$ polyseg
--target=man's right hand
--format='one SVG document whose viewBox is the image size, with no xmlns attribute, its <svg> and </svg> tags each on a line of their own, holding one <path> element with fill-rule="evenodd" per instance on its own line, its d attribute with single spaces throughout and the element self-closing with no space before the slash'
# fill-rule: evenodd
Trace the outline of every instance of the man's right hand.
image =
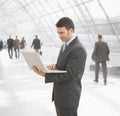
<svg viewBox="0 0 120 116">
<path fill-rule="evenodd" d="M 50 64 L 52 65 L 48 65 L 47 68 L 50 70 L 56 70 L 57 68 L 56 69 L 56 64 Z"/>
</svg>

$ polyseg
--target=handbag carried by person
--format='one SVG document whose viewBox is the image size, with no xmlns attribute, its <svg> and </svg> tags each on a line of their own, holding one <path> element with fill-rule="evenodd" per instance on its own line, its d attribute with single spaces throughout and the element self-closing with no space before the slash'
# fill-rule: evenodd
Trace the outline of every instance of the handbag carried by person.
<svg viewBox="0 0 120 116">
<path fill-rule="evenodd" d="M 39 54 L 42 55 L 42 51 L 40 50 Z"/>
</svg>

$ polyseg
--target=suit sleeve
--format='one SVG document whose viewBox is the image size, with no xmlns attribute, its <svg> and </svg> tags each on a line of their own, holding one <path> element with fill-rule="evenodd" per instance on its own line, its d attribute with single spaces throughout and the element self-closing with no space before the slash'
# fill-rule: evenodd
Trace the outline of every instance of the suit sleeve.
<svg viewBox="0 0 120 116">
<path fill-rule="evenodd" d="M 95 43 L 94 50 L 92 54 L 92 60 L 94 60 L 95 62 L 96 58 L 97 48 L 97 43 Z"/>
<path fill-rule="evenodd" d="M 108 48 L 108 43 L 107 46 L 107 55 L 109 55 L 110 51 L 109 46 Z"/>
<path fill-rule="evenodd" d="M 84 70 L 86 58 L 86 53 L 84 49 L 79 47 L 74 49 L 70 52 L 68 59 L 66 63 L 66 68 L 64 69 L 68 72 L 66 73 L 53 73 L 55 74 L 51 73 L 47 73 L 45 77 L 45 83 L 54 82 L 63 82 L 71 80 L 74 78 L 78 78 L 76 77 L 80 78 L 82 77 Z"/>
<path fill-rule="evenodd" d="M 110 50 L 107 43 L 106 42 L 107 50 L 107 61 L 110 61 L 109 54 L 110 54 Z"/>
<path fill-rule="evenodd" d="M 34 41 L 33 41 L 31 45 L 31 49 L 33 47 Z"/>
</svg>

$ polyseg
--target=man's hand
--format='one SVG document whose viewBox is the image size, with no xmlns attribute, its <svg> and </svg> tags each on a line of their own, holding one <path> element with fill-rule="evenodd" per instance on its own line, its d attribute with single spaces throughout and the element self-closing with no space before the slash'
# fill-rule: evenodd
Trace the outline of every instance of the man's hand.
<svg viewBox="0 0 120 116">
<path fill-rule="evenodd" d="M 33 71 L 37 74 L 42 76 L 45 77 L 45 73 L 40 71 L 41 70 L 37 70 L 39 69 L 35 66 L 32 66 Z"/>
<path fill-rule="evenodd" d="M 56 69 L 56 64 L 50 64 L 52 65 L 48 65 L 47 68 L 50 70 L 56 70 L 57 68 Z"/>
</svg>

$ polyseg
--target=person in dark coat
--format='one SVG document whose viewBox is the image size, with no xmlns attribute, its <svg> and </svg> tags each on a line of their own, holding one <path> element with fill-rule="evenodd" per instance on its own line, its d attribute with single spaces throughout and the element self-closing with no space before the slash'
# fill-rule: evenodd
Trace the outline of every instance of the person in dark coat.
<svg viewBox="0 0 120 116">
<path fill-rule="evenodd" d="M 25 49 L 26 43 L 26 41 L 24 37 L 22 37 L 20 44 L 21 44 L 20 47 L 21 49 Z"/>
<path fill-rule="evenodd" d="M 20 39 L 19 41 L 18 36 L 15 36 L 15 39 L 13 43 L 15 54 L 16 60 L 18 58 L 19 60 L 20 54 Z"/>
<path fill-rule="evenodd" d="M 9 39 L 7 41 L 7 45 L 9 57 L 11 60 L 13 57 L 13 41 L 14 41 L 11 37 L 11 35 L 9 35 Z"/>
<path fill-rule="evenodd" d="M 69 18 L 67 17 L 63 17 L 58 21 L 56 25 L 58 34 L 60 39 L 64 42 L 64 44 L 61 48 L 56 64 L 49 65 L 47 68 L 51 70 L 59 69 L 60 70 L 64 70 L 68 72 L 66 73 L 45 73 L 38 70 L 36 66 L 33 66 L 33 68 L 34 72 L 44 77 L 45 77 L 45 83 L 49 83 L 54 82 L 52 99 L 54 101 L 56 110 L 57 116 L 78 116 L 77 113 L 77 111 L 79 104 L 81 93 L 82 88 L 81 81 L 84 72 L 86 59 L 87 56 L 86 51 L 84 47 L 81 42 L 80 42 L 78 37 L 74 34 L 74 25 L 73 21 Z"/>
<path fill-rule="evenodd" d="M 0 43 L 0 52 L 3 48 L 3 42 L 1 38 Z"/>
<path fill-rule="evenodd" d="M 95 80 L 93 81 L 98 82 L 99 68 L 101 63 L 102 65 L 102 69 L 103 73 L 104 83 L 106 86 L 107 82 L 107 66 L 106 61 L 109 61 L 109 55 L 110 51 L 107 43 L 103 41 L 102 40 L 102 35 L 99 34 L 98 36 L 98 40 L 95 44 L 94 50 L 92 54 L 92 58 L 94 62 L 95 61 L 96 66 L 95 67 Z"/>
<path fill-rule="evenodd" d="M 35 40 L 34 38 L 31 46 L 32 49 L 32 46 L 35 50 L 35 52 L 39 53 L 40 48 L 41 50 L 41 45 L 40 38 L 39 40 L 37 35 L 35 35 Z"/>
</svg>

